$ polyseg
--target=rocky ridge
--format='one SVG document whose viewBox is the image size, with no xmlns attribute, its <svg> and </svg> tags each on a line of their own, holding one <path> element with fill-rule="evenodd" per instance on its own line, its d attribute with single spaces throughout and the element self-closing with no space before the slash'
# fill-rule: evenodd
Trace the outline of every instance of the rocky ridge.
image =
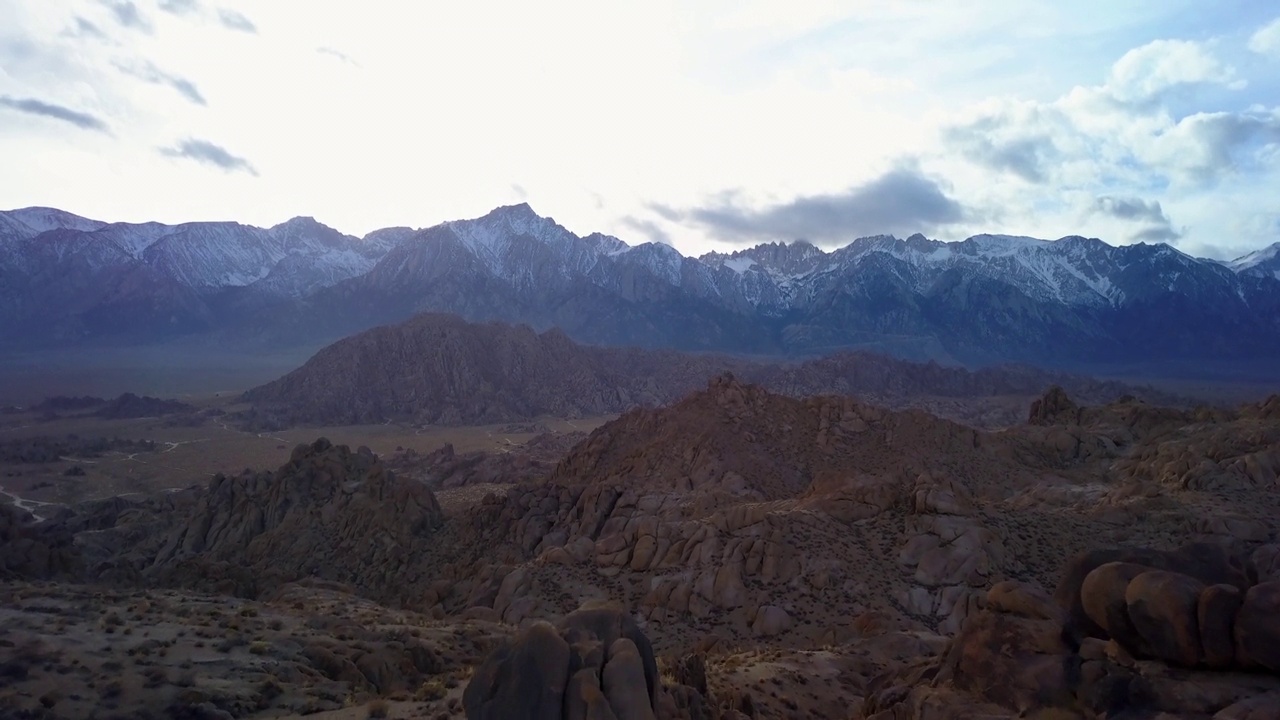
<svg viewBox="0 0 1280 720">
<path fill-rule="evenodd" d="M 255 408 L 243 421 L 264 427 L 310 424 L 379 423 L 389 419 L 435 424 L 460 425 L 526 421 L 542 416 L 577 417 L 616 414 L 634 407 L 653 407 L 675 401 L 725 371 L 789 396 L 854 395 L 867 402 L 895 407 L 917 407 L 981 426 L 1000 426 L 1020 422 L 1026 403 L 1050 385 L 1061 385 L 1088 402 L 1107 402 L 1125 395 L 1141 396 L 1150 402 L 1170 403 L 1186 401 L 1152 389 L 1017 366 L 969 370 L 903 361 L 861 352 L 791 363 L 777 363 L 722 356 L 578 345 L 556 329 L 539 334 L 525 326 L 468 323 L 455 316 L 424 314 L 399 325 L 375 329 L 324 348 L 299 369 L 243 395 Z"/>
</svg>

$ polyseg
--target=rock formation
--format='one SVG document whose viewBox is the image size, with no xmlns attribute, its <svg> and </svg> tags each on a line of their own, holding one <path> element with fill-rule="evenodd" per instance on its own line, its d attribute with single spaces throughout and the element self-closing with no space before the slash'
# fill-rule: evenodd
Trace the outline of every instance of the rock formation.
<svg viewBox="0 0 1280 720">
<path fill-rule="evenodd" d="M 322 439 L 295 449 L 289 462 L 274 472 L 214 477 L 183 525 L 172 532 L 143 573 L 154 580 L 253 596 L 293 580 L 314 577 L 348 583 L 388 598 L 398 587 L 413 586 L 422 571 L 413 561 L 442 519 L 433 493 L 418 482 L 400 479 L 388 472 L 366 447 L 355 452 Z"/>
<path fill-rule="evenodd" d="M 560 718 L 581 718 L 585 720 L 655 720 L 660 686 L 654 652 L 648 639 L 632 618 L 619 608 L 593 607 L 574 611 L 555 626 L 545 622 L 534 622 L 501 646 L 479 666 L 464 695 L 467 720 L 554 720 Z"/>
<path fill-rule="evenodd" d="M 1104 402 L 1135 392 L 1153 401 L 1174 402 L 1178 399 L 1154 390 L 1017 366 L 991 368 L 975 371 L 909 362 L 868 353 L 848 353 L 801 363 L 767 363 L 726 356 L 684 354 L 670 351 L 596 347 L 576 344 L 556 329 L 539 334 L 525 326 L 467 323 L 452 315 L 424 314 L 400 324 L 367 331 L 324 348 L 299 369 L 243 395 L 256 407 L 243 421 L 257 425 L 381 423 L 388 419 L 450 425 L 468 425 L 531 420 L 540 416 L 574 417 L 616 414 L 635 407 L 656 406 L 677 400 L 726 370 L 790 397 L 840 394 L 894 407 L 924 407 L 938 414 L 960 416 L 983 425 L 1016 424 L 1025 399 L 1060 384 L 1091 401 Z"/>
</svg>

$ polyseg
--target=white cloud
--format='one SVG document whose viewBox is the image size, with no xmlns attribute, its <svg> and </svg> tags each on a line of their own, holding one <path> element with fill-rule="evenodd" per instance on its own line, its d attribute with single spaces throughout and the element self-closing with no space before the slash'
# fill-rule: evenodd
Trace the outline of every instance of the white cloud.
<svg viewBox="0 0 1280 720">
<path fill-rule="evenodd" d="M 1275 58 L 1280 58 L 1280 17 L 1272 21 L 1255 32 L 1249 39 L 1248 48 L 1253 52 Z"/>
<path fill-rule="evenodd" d="M 1224 41 L 1151 40 L 1188 0 L 1124 9 L 1109 0 L 1082 0 L 1069 6 L 1043 0 L 857 2 L 813 0 L 783 5 L 765 0 L 625 3 L 556 0 L 535 4 L 498 0 L 457 3 L 210 0 L 133 2 L 151 34 L 118 24 L 119 0 L 9 0 L 0 6 L 0 96 L 38 100 L 102 118 L 112 136 L 10 111 L 22 123 L 0 123 L 0 157 L 23 172 L 0 173 L 0 206 L 53 205 L 111 220 L 227 218 L 267 225 L 303 213 L 357 234 L 385 225 L 421 225 L 484 213 L 522 187 L 533 207 L 582 233 L 599 230 L 640 241 L 636 217 L 689 253 L 709 249 L 714 228 L 642 217 L 649 203 L 691 209 L 730 189 L 748 216 L 864 186 L 914 156 L 927 176 L 949 181 L 946 194 L 972 212 L 938 232 L 1008 232 L 1052 236 L 1079 232 L 1121 242 L 1134 233 L 1133 224 L 1089 210 L 1101 196 L 1156 201 L 1187 242 L 1214 227 L 1211 199 L 1232 187 L 1232 212 L 1243 218 L 1273 206 L 1246 183 L 1275 187 L 1270 125 L 1275 101 Z M 157 153 L 188 137 L 228 150 L 260 174 L 218 172 Z M 247 14 L 258 33 L 233 32 L 218 21 L 218 11 Z M 121 66 L 158 69 L 150 86 L 114 70 Z M 1244 225 L 1239 244 L 1261 242 L 1262 221 Z M 79 19 L 100 29 L 106 38 L 76 36 Z"/>
<path fill-rule="evenodd" d="M 1181 85 L 1201 83 L 1219 84 L 1242 88 L 1236 78 L 1234 69 L 1221 63 L 1200 43 L 1182 40 L 1157 40 L 1126 52 L 1113 66 L 1106 86 L 1116 98 L 1123 101 L 1138 102 L 1148 101 L 1166 90 Z"/>
</svg>

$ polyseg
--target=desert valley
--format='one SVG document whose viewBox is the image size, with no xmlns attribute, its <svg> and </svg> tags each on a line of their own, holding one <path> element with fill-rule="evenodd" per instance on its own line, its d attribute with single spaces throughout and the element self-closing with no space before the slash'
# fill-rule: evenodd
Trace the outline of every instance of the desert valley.
<svg viewBox="0 0 1280 720">
<path fill-rule="evenodd" d="M 629 3 L 174 0 L 3 0 L 0 16 L 0 720 L 1280 720 L 1280 27 L 1275 3 L 740 0 Z"/>
<path fill-rule="evenodd" d="M 244 392 L 181 397 L 56 397 L 0 414 L 5 613 L 0 639 L 3 708 L 12 717 L 840 718 L 1109 717 L 1265 718 L 1280 705 L 1278 483 L 1280 468 L 1280 395 L 1244 403 L 1014 365 L 973 371 L 856 352 L 793 361 L 579 345 L 560 332 L 425 314 L 337 342 L 282 378 Z"/>
</svg>

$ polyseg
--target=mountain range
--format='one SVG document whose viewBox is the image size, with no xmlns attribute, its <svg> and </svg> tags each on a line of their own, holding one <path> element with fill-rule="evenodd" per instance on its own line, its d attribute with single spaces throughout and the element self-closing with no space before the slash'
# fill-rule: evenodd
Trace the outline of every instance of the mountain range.
<svg viewBox="0 0 1280 720">
<path fill-rule="evenodd" d="M 1280 344 L 1280 243 L 1230 262 L 1194 258 L 1166 244 L 1115 246 L 1074 235 L 1054 241 L 1002 235 L 979 235 L 960 242 L 886 236 L 862 237 L 830 252 L 800 240 L 687 258 L 667 244 L 632 245 L 601 233 L 579 236 L 522 204 L 498 208 L 484 216 L 421 229 L 385 228 L 357 239 L 304 217 L 265 229 L 234 223 L 104 223 L 46 207 L 0 212 L 0 348 L 77 347 L 96 344 L 146 344 L 179 339 L 243 348 L 314 345 L 426 311 L 451 312 L 470 320 L 525 323 L 541 331 L 555 326 L 580 343 L 806 357 L 846 349 L 870 349 L 910 358 L 976 365 L 1020 361 L 1070 369 L 1142 367 L 1269 373 Z"/>
</svg>

